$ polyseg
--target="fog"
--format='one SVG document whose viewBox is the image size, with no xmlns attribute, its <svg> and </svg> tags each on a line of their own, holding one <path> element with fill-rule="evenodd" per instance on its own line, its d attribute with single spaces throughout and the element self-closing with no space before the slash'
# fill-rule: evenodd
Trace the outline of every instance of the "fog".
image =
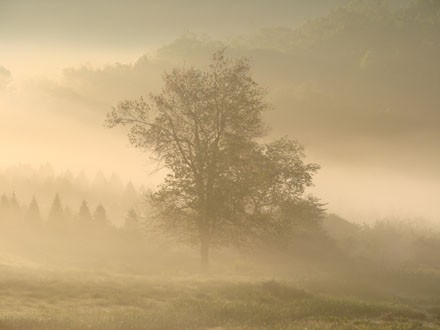
<svg viewBox="0 0 440 330">
<path fill-rule="evenodd" d="M 162 17 L 177 14 L 168 7 L 179 8 L 172 2 L 162 5 L 156 2 L 134 2 L 122 10 L 118 5 L 106 6 L 102 15 L 94 16 L 103 4 L 99 2 L 64 5 L 49 1 L 42 6 L 19 1 L 2 1 L 1 8 L 1 128 L 2 166 L 24 163 L 36 166 L 49 162 L 60 169 L 117 172 L 125 178 L 149 185 L 161 180 L 147 176 L 147 157 L 127 147 L 126 137 L 105 130 L 102 126 L 105 113 L 120 100 L 134 98 L 159 89 L 162 72 L 182 63 L 204 63 L 215 48 L 228 47 L 229 54 L 250 56 L 256 80 L 266 88 L 276 110 L 266 115 L 274 136 L 287 134 L 302 141 L 311 159 L 323 166 L 315 191 L 328 205 L 328 209 L 356 220 L 355 214 L 367 221 L 373 209 L 380 214 L 421 216 L 436 220 L 437 209 L 431 202 L 427 206 L 420 196 L 434 196 L 438 180 L 438 92 L 437 56 L 439 52 L 435 23 L 428 23 L 432 15 L 418 4 L 407 7 L 403 2 L 389 3 L 390 10 L 383 5 L 367 2 L 342 8 L 344 1 L 306 3 L 301 1 L 271 3 L 270 15 L 265 2 L 255 3 L 249 11 L 247 1 L 203 6 L 205 15 L 195 18 L 193 8 L 201 4 L 195 1 L 182 8 L 184 15 L 170 16 L 174 24 L 167 24 Z M 344 200 L 346 205 L 357 205 L 352 208 L 339 206 L 338 200 Z M 80 12 L 83 23 L 78 27 L 76 21 Z M 351 183 L 350 189 L 341 189 L 345 182 Z M 360 195 L 352 195 L 352 189 L 363 191 Z M 208 19 L 215 14 L 220 15 L 220 20 Z M 124 24 L 133 19 L 137 24 Z M 407 189 L 394 189 L 406 185 Z"/>
<path fill-rule="evenodd" d="M 332 310 L 330 297 L 354 297 L 359 315 L 342 303 L 339 314 L 326 316 L 348 318 L 346 329 L 352 329 L 357 317 L 375 319 L 365 327 L 406 325 L 438 326 L 438 304 L 431 299 L 436 290 L 430 285 L 438 279 L 440 160 L 440 4 L 437 0 L 288 0 L 186 1 L 168 0 L 46 1 L 0 0 L 0 270 L 4 270 L 0 280 L 11 286 L 16 275 L 22 280 L 16 295 L 9 299 L 20 305 L 25 289 L 36 295 L 36 288 L 56 300 L 58 290 L 49 284 L 67 276 L 60 285 L 69 289 L 60 296 L 86 296 L 88 281 L 101 285 L 89 304 L 98 310 L 96 315 L 79 309 L 55 322 L 41 316 L 43 329 L 64 328 L 69 317 L 75 319 L 71 328 L 120 329 L 119 321 L 140 330 L 150 323 L 152 329 L 179 329 L 179 322 L 165 315 L 175 308 L 183 329 L 229 328 L 242 329 L 290 328 L 278 322 L 282 313 L 271 309 L 275 300 L 317 299 L 323 310 Z M 119 103 L 167 91 L 166 79 L 176 73 L 175 68 L 209 70 L 214 55 L 223 50 L 227 59 L 249 58 L 250 76 L 262 89 L 269 108 L 260 117 L 269 134 L 251 140 L 260 146 L 261 157 L 271 157 L 270 141 L 287 136 L 304 146 L 304 167 L 291 216 L 292 232 L 274 226 L 252 230 L 258 236 L 250 238 L 240 230 L 248 221 L 234 219 L 233 207 L 223 212 L 240 223 L 238 228 L 222 232 L 210 251 L 211 280 L 253 283 L 246 287 L 227 289 L 221 284 L 213 284 L 200 274 L 199 258 L 203 261 L 203 237 L 185 236 L 196 225 L 180 226 L 175 220 L 195 217 L 196 211 L 177 213 L 192 186 L 173 182 L 183 174 L 170 165 L 171 157 L 159 164 L 153 158 L 169 151 L 161 145 L 141 144 L 122 115 L 109 122 L 112 109 L 122 114 L 134 104 Z M 162 297 L 181 295 L 190 292 L 188 305 L 221 296 L 224 306 L 208 315 L 219 322 L 192 319 L 185 305 Z M 267 300 L 267 320 L 242 311 L 228 320 L 230 302 L 247 305 L 249 296 Z M 295 313 L 293 327 L 323 329 L 327 321 L 318 307 L 307 322 Z M 0 328 L 22 329 L 35 305 L 22 308 L 23 324 L 0 315 Z M 153 290 L 155 315 L 136 314 L 150 305 L 135 293 L 138 283 L 147 297 Z M 99 296 L 115 318 L 100 322 Z M 133 296 L 133 319 L 127 317 L 127 310 L 116 310 L 115 296 L 125 308 Z M 223 201 L 234 192 L 228 182 L 216 199 Z M 384 310 L 378 307 L 396 300 L 402 298 L 397 307 Z M 246 176 L 248 185 L 260 193 L 263 189 Z M 180 192 L 175 200 L 166 193 L 175 189 Z M 43 279 L 45 288 L 35 286 L 35 278 Z M 167 219 L 156 228 L 158 214 Z M 379 305 L 367 309 L 364 300 Z M 421 306 L 411 302 L 415 298 L 425 301 Z M 401 317 L 410 323 L 392 323 Z M 178 278 L 171 288 L 166 280 Z M 158 307 L 162 298 L 167 313 Z M 77 286 L 76 275 L 85 281 Z M 157 136 L 145 129 L 144 136 Z M 161 281 L 167 282 L 159 289 L 155 286 Z M 313 163 L 321 167 L 314 174 Z M 390 322 L 382 315 L 393 315 Z M 243 214 L 254 207 L 245 206 Z"/>
</svg>

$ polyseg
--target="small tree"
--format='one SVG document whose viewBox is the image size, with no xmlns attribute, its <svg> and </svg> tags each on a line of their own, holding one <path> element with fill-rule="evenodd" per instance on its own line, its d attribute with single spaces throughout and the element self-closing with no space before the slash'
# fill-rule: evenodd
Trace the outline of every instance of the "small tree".
<svg viewBox="0 0 440 330">
<path fill-rule="evenodd" d="M 62 205 L 60 199 L 59 194 L 56 194 L 52 203 L 49 213 L 48 217 L 47 222 L 48 227 L 54 230 L 59 231 L 64 229 L 66 224 L 65 223 L 65 216 Z"/>
<path fill-rule="evenodd" d="M 282 231 L 281 213 L 300 200 L 306 187 L 312 185 L 312 175 L 319 167 L 314 164 L 303 164 L 303 149 L 297 142 L 286 139 L 282 139 L 269 144 L 262 144 L 258 141 L 266 131 L 261 115 L 271 107 L 264 99 L 264 93 L 250 75 L 250 67 L 247 59 L 232 60 L 225 57 L 221 51 L 214 54 L 213 60 L 208 70 L 192 68 L 175 69 L 170 73 L 164 74 L 164 88 L 159 95 L 150 95 L 151 103 L 147 103 L 144 99 L 120 102 L 108 116 L 107 124 L 112 127 L 118 124 L 131 126 L 129 137 L 132 144 L 139 148 L 153 152 L 157 161 L 165 166 L 170 172 L 158 191 L 151 196 L 151 201 L 157 212 L 156 225 L 186 242 L 199 244 L 200 248 L 202 268 L 207 268 L 211 245 L 242 244 L 272 228 Z"/>
<path fill-rule="evenodd" d="M 40 227 L 42 222 L 41 219 L 40 209 L 37 201 L 35 197 L 33 197 L 31 202 L 27 210 L 26 218 L 28 222 L 28 223 L 31 227 L 36 228 Z"/>
<path fill-rule="evenodd" d="M 136 212 L 132 207 L 129 211 L 125 220 L 124 226 L 124 230 L 130 233 L 139 233 L 141 229 L 141 226 L 139 218 Z"/>
<path fill-rule="evenodd" d="M 0 199 L 0 219 L 1 223 L 6 223 L 6 219 L 9 220 L 8 218 L 9 214 L 9 201 L 6 195 L 4 194 L 3 193 Z"/>
<path fill-rule="evenodd" d="M 80 207 L 78 214 L 78 220 L 80 227 L 82 227 L 84 229 L 90 229 L 90 228 L 92 224 L 92 220 L 93 220 L 88 204 L 85 200 L 83 200 Z"/>
<path fill-rule="evenodd" d="M 102 228 L 108 226 L 109 224 L 106 211 L 104 207 L 100 204 L 99 204 L 96 209 L 93 215 L 93 218 L 95 223 L 98 228 Z"/>
<path fill-rule="evenodd" d="M 20 225 L 20 223 L 22 219 L 22 210 L 20 205 L 16 197 L 16 196 L 15 192 L 13 192 L 10 199 L 9 200 L 9 206 L 10 214 L 15 225 Z"/>
</svg>

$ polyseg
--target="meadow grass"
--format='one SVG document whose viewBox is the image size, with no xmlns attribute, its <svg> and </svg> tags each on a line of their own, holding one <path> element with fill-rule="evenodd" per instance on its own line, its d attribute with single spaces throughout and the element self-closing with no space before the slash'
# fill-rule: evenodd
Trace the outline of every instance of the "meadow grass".
<svg viewBox="0 0 440 330">
<path fill-rule="evenodd" d="M 231 280 L 208 278 L 155 279 L 139 276 L 98 274 L 87 272 L 8 271 L 0 268 L 0 329 L 29 330 L 69 330 L 90 329 L 94 330 L 183 329 L 389 329 L 440 329 L 440 304 L 434 300 L 425 300 L 423 305 L 416 303 L 418 298 L 403 300 L 375 300 L 352 296 L 320 294 L 319 290 L 304 290 L 283 282 Z"/>
</svg>

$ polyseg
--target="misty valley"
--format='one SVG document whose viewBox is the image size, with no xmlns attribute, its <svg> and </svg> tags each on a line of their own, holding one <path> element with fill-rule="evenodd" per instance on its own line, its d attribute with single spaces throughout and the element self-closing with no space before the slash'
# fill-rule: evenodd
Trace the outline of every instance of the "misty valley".
<svg viewBox="0 0 440 330">
<path fill-rule="evenodd" d="M 36 169 L 24 165 L 7 168 L 0 174 L 0 184 L 3 191 L 15 191 L 1 195 L 0 213 L 1 217 L 1 327 L 5 329 L 196 329 L 215 328 L 238 329 L 374 329 L 378 328 L 393 329 L 436 328 L 440 312 L 439 295 L 440 231 L 427 224 L 401 219 L 384 219 L 372 225 L 358 225 L 333 214 L 327 214 L 314 223 L 304 222 L 296 224 L 290 243 L 268 242 L 254 246 L 217 248 L 212 251 L 212 261 L 208 273 L 201 273 L 196 246 L 188 246 L 160 234 L 145 223 L 149 210 L 143 197 L 148 193 L 144 188 L 125 183 L 114 174 L 108 180 L 100 171 L 92 181 L 83 172 L 76 175 L 69 171 L 56 174 L 49 164 Z"/>
<path fill-rule="evenodd" d="M 58 1 L 0 0 L 0 330 L 169 330 L 408 329 L 440 329 L 440 173 L 440 93 L 440 1 L 436 0 L 241 0 L 209 1 Z"/>
</svg>

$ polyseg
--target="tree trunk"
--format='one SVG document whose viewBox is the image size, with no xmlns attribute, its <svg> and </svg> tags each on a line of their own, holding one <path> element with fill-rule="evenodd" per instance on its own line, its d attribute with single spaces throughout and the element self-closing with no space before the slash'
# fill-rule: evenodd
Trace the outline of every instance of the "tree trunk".
<svg viewBox="0 0 440 330">
<path fill-rule="evenodd" d="M 201 241 L 201 247 L 200 251 L 201 255 L 201 269 L 203 273 L 207 273 L 209 269 L 209 242 L 206 238 L 202 238 Z"/>
</svg>

